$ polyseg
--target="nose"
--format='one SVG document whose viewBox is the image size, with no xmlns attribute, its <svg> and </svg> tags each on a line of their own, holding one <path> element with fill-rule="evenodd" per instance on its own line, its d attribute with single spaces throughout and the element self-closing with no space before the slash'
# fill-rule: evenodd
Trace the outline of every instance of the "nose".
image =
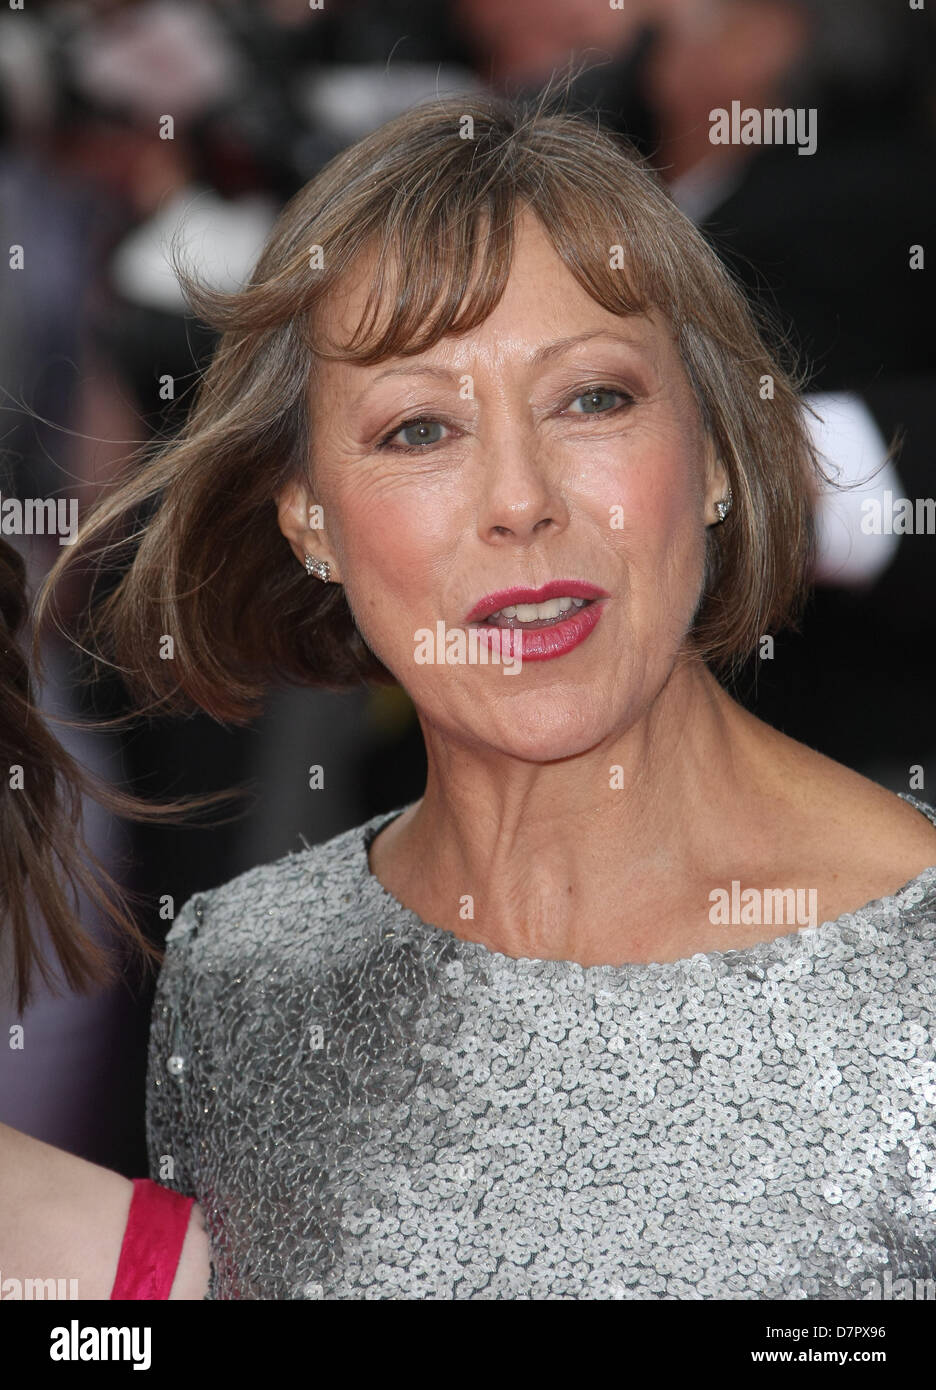
<svg viewBox="0 0 936 1390">
<path fill-rule="evenodd" d="M 479 440 L 484 458 L 482 491 L 478 507 L 478 534 L 484 542 L 496 544 L 523 543 L 563 531 L 569 522 L 568 508 L 562 493 L 556 460 L 551 462 L 542 441 L 536 439 L 534 433 L 518 427 L 508 430 L 501 426 L 497 441 Z"/>
</svg>

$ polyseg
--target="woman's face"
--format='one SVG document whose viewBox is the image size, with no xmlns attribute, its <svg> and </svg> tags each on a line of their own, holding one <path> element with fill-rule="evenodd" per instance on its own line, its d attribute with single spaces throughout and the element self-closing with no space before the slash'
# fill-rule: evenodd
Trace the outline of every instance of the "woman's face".
<svg viewBox="0 0 936 1390">
<path fill-rule="evenodd" d="M 296 554 L 328 558 L 366 642 L 410 694 L 424 721 L 450 737 L 537 762 L 575 755 L 630 727 L 649 709 L 674 667 L 701 594 L 706 528 L 715 521 L 714 502 L 727 492 L 725 477 L 708 444 L 672 332 L 660 316 L 622 318 L 603 309 L 574 281 L 533 216 L 522 215 L 509 283 L 500 304 L 480 327 L 415 356 L 371 365 L 323 363 L 316 376 L 312 454 L 314 494 L 296 483 L 280 496 L 280 523 Z M 345 341 L 360 320 L 370 282 L 366 268 L 332 308 L 327 331 Z M 564 611 L 534 609 L 483 620 L 495 603 L 510 610 L 523 602 L 505 589 L 539 590 L 555 581 Z M 324 530 L 307 529 L 311 504 L 323 508 Z M 489 647 L 501 641 L 501 660 L 493 664 Z M 504 624 L 515 632 L 503 638 L 489 629 Z M 515 647 L 517 623 L 523 624 L 520 659 Z M 590 602 L 569 607 L 566 600 L 591 595 Z"/>
</svg>

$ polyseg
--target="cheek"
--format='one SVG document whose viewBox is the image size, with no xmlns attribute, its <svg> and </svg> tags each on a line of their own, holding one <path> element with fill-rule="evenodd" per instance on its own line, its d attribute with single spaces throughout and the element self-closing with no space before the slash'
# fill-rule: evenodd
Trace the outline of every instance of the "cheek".
<svg viewBox="0 0 936 1390">
<path fill-rule="evenodd" d="M 342 521 L 335 544 L 348 601 L 366 637 L 371 634 L 384 650 L 398 641 L 401 614 L 408 611 L 420 622 L 451 565 L 452 497 L 434 496 L 433 491 L 405 486 L 370 487 L 353 489 L 333 504 Z"/>
<path fill-rule="evenodd" d="M 425 576 L 425 566 L 430 565 L 450 547 L 452 523 L 452 497 L 433 506 L 427 497 L 399 489 L 368 499 L 349 500 L 342 510 L 342 548 L 356 566 L 385 576 L 405 566 L 416 574 Z M 401 583 L 408 577 L 401 573 Z"/>
<path fill-rule="evenodd" d="M 683 439 L 666 446 L 652 448 L 606 475 L 599 495 L 594 495 L 594 513 L 608 519 L 612 540 L 616 540 L 637 559 L 641 555 L 646 563 L 663 565 L 667 556 L 691 552 L 698 548 L 703 531 L 702 520 L 703 494 L 700 482 L 700 468 L 695 452 L 686 449 Z"/>
<path fill-rule="evenodd" d="M 704 500 L 699 455 L 680 438 L 647 450 L 639 459 L 631 457 L 626 468 L 618 469 L 616 494 L 612 499 L 610 487 L 603 490 L 600 507 L 605 517 L 612 502 L 618 505 L 609 535 L 620 562 L 627 624 L 647 642 L 656 645 L 662 640 L 662 650 L 669 650 L 682 642 L 696 607 L 703 578 L 705 554 Z"/>
</svg>

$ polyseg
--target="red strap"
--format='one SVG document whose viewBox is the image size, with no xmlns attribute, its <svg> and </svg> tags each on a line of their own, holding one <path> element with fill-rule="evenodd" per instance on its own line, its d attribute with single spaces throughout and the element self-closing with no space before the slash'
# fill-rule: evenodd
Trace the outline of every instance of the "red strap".
<svg viewBox="0 0 936 1390">
<path fill-rule="evenodd" d="M 113 1289 L 110 1296 L 111 1300 L 164 1300 L 168 1298 L 176 1273 L 195 1197 L 185 1197 L 148 1179 L 133 1179 L 133 1192 Z"/>
</svg>

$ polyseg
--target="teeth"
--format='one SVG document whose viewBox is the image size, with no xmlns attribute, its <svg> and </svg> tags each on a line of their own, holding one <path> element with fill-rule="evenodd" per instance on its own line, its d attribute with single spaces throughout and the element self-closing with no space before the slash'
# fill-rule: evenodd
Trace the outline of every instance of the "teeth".
<svg viewBox="0 0 936 1390">
<path fill-rule="evenodd" d="M 586 603 L 585 599 L 564 596 L 536 604 L 523 604 L 506 607 L 490 615 L 487 621 L 492 622 L 498 618 L 515 618 L 519 622 L 529 622 L 554 619 L 573 608 L 580 608 Z"/>
</svg>

